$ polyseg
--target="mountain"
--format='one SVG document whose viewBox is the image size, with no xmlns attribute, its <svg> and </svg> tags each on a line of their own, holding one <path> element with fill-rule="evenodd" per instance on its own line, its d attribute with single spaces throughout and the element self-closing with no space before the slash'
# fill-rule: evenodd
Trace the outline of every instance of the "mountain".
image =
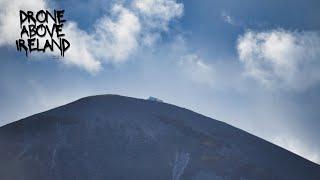
<svg viewBox="0 0 320 180">
<path fill-rule="evenodd" d="M 83 98 L 63 106 L 38 114 L 26 118 L 4 126 L 0 128 L 0 180 L 7 180 L 99 180 L 203 180 L 226 179 L 272 179 L 305 180 L 320 179 L 320 166 L 275 145 L 225 123 L 209 118 L 186 109 L 156 101 L 144 100 L 114 95 L 102 95 Z"/>
</svg>

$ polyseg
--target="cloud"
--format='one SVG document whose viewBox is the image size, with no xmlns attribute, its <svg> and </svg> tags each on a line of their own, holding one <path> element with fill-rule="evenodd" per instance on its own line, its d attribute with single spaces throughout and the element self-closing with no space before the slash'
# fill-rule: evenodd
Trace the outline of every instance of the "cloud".
<svg viewBox="0 0 320 180">
<path fill-rule="evenodd" d="M 117 62 L 126 60 L 127 57 L 135 51 L 138 46 L 139 37 L 141 29 L 140 19 L 131 11 L 123 7 L 122 5 L 117 4 L 112 7 L 111 13 L 111 17 L 107 16 L 102 17 L 96 24 L 95 32 L 93 35 L 94 41 L 93 46 L 96 50 L 98 56 L 103 59 L 113 60 L 113 61 Z"/>
<path fill-rule="evenodd" d="M 10 44 L 15 45 L 15 40 L 19 37 L 20 33 L 19 18 L 19 11 L 22 10 L 26 10 L 37 11 L 41 9 L 47 9 L 47 5 L 45 1 L 43 0 L 31 0 L 27 1 L 19 0 L 0 0 L 0 46 Z"/>
<path fill-rule="evenodd" d="M 187 77 L 188 77 L 193 81 L 197 83 L 213 86 L 214 84 L 215 71 L 212 66 L 209 65 L 205 63 L 203 59 L 202 59 L 196 54 L 187 54 L 189 55 L 182 56 L 179 62 L 179 65 L 180 67 Z"/>
<path fill-rule="evenodd" d="M 305 158 L 316 163 L 320 164 L 320 157 L 316 150 L 311 150 L 310 147 L 306 147 L 304 143 L 297 138 L 288 138 L 287 136 L 281 135 L 273 138 L 272 142 L 284 148 Z"/>
<path fill-rule="evenodd" d="M 178 3 L 174 0 L 135 0 L 130 4 L 126 6 L 123 4 L 114 4 L 108 13 L 97 20 L 93 27 L 92 31 L 88 32 L 80 29 L 74 21 L 68 20 L 64 28 L 65 34 L 71 45 L 61 62 L 70 65 L 74 65 L 93 73 L 97 72 L 102 68 L 102 63 L 119 63 L 124 62 L 140 48 L 154 45 L 161 37 L 161 33 L 168 31 L 170 21 L 183 15 L 183 4 Z M 20 0 L 0 0 L 0 46 L 15 46 L 15 40 L 19 38 L 20 31 L 19 22 L 19 10 L 31 10 L 35 12 L 42 9 L 51 9 L 45 0 L 32 0 L 28 1 Z"/>
<path fill-rule="evenodd" d="M 179 18 L 183 15 L 184 7 L 182 3 L 177 3 L 176 0 L 134 0 L 131 5 L 133 11 L 140 17 L 142 24 L 144 28 L 142 29 L 143 33 L 141 35 L 141 44 L 148 47 L 153 46 L 153 44 L 159 40 L 162 32 L 168 32 L 170 22 L 175 19 Z"/>
<path fill-rule="evenodd" d="M 152 28 L 167 30 L 168 28 L 169 23 L 172 19 L 181 17 L 183 13 L 183 4 L 179 3 L 178 2 L 177 4 L 175 0 L 135 0 L 132 5 L 134 9 L 138 11 L 144 20 L 146 25 Z"/>
<path fill-rule="evenodd" d="M 92 36 L 90 35 L 86 32 L 80 29 L 75 22 L 70 22 L 68 23 L 67 23 L 64 29 L 67 38 L 71 45 L 67 52 L 65 53 L 65 57 L 61 60 L 64 64 L 77 66 L 86 70 L 92 73 L 98 72 L 102 67 L 101 65 L 102 61 L 97 58 L 95 54 L 92 50 Z"/>
<path fill-rule="evenodd" d="M 245 65 L 245 74 L 253 78 L 266 87 L 271 88 L 283 88 L 289 90 L 295 90 L 299 91 L 304 90 L 316 84 L 320 81 L 320 36 L 319 32 L 311 31 L 294 32 L 281 29 L 269 30 L 271 31 L 259 32 L 249 31 L 238 38 L 237 48 L 240 61 Z"/>
<path fill-rule="evenodd" d="M 233 18 L 225 12 L 222 12 L 221 14 L 221 18 L 224 19 L 222 20 L 229 24 L 233 25 L 237 25 L 236 24 Z"/>
</svg>

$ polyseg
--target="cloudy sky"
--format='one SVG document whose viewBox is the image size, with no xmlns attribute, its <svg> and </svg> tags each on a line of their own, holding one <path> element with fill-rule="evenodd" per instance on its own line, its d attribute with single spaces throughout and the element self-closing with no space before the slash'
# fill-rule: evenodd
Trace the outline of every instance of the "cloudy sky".
<svg viewBox="0 0 320 180">
<path fill-rule="evenodd" d="M 0 126 L 22 118 L 69 102 L 85 96 L 100 94 L 117 94 L 141 98 L 155 96 L 169 103 L 175 104 L 228 123 L 274 143 L 315 162 L 320 163 L 320 93 L 320 2 L 316 0 L 241 0 L 115 0 L 47 0 L 0 0 Z M 29 10 L 36 11 L 42 9 L 64 9 L 67 21 L 63 29 L 72 46 L 61 59 L 51 53 L 34 53 L 26 58 L 25 53 L 16 51 L 15 41 L 19 36 L 19 10 Z"/>
</svg>

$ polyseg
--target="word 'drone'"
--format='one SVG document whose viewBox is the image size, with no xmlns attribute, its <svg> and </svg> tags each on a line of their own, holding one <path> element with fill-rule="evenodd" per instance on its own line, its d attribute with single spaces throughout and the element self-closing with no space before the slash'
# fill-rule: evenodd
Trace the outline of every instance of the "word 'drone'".
<svg viewBox="0 0 320 180">
<path fill-rule="evenodd" d="M 65 39 L 65 35 L 63 32 L 63 23 L 67 20 L 63 20 L 64 10 L 54 10 L 54 13 L 52 14 L 47 10 L 41 10 L 36 13 L 29 11 L 25 12 L 25 11 L 20 10 L 20 29 L 21 27 L 20 39 L 16 40 L 16 46 L 18 51 L 24 50 L 27 57 L 30 52 L 36 51 L 45 52 L 49 50 L 53 51 L 56 49 L 60 51 L 60 55 L 64 56 L 65 52 L 69 49 L 70 45 L 69 41 Z"/>
</svg>

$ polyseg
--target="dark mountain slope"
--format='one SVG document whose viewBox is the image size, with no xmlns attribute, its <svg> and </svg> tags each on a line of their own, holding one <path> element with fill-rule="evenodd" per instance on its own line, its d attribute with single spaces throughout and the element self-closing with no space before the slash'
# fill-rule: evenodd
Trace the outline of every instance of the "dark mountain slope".
<svg viewBox="0 0 320 180">
<path fill-rule="evenodd" d="M 112 180 L 120 179 L 133 180 L 162 180 L 166 179 L 179 180 L 248 179 L 320 179 L 320 166 L 302 158 L 288 151 L 245 132 L 222 122 L 211 119 L 188 110 L 164 103 L 112 95 L 104 95 L 84 98 L 66 105 L 21 120 L 7 125 L 0 128 L 0 180 L 46 180 L 70 179 L 83 180 L 91 179 Z"/>
</svg>

